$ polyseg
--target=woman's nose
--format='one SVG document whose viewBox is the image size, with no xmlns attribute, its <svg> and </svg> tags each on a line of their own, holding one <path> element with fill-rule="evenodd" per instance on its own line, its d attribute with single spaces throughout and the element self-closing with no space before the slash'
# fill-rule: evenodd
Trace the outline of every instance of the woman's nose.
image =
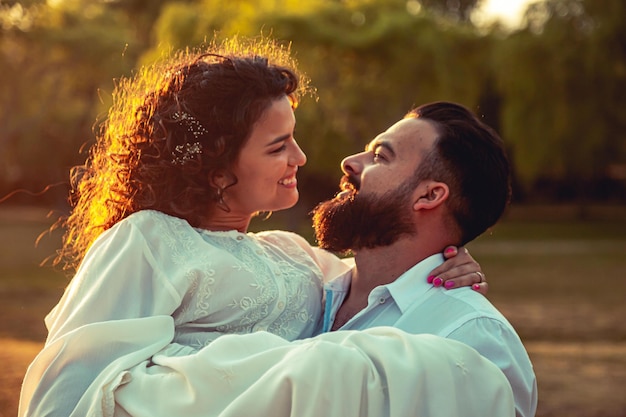
<svg viewBox="0 0 626 417">
<path fill-rule="evenodd" d="M 295 140 L 293 141 L 294 147 L 290 160 L 290 164 L 293 166 L 302 166 L 307 162 L 307 158 L 306 155 L 299 146 Z"/>
</svg>

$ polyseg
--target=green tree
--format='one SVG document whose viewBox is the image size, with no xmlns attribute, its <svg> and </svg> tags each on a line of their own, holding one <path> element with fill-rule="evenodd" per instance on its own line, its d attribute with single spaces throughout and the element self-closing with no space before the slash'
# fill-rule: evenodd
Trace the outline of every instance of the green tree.
<svg viewBox="0 0 626 417">
<path fill-rule="evenodd" d="M 434 20 L 421 13 L 411 13 L 404 5 L 396 2 L 370 2 L 349 7 L 331 4 L 309 16 L 284 16 L 271 23 L 277 37 L 291 41 L 304 69 L 308 72 L 317 88 L 319 101 L 313 105 L 304 105 L 298 111 L 298 129 L 305 132 L 298 135 L 309 155 L 310 167 L 306 169 L 314 172 L 319 176 L 330 176 L 335 184 L 339 172 L 338 163 L 344 155 L 361 149 L 371 139 L 398 119 L 413 106 L 436 100 L 453 100 L 461 102 L 478 111 L 486 81 L 490 75 L 487 66 L 490 40 L 477 34 L 473 27 Z"/>
<path fill-rule="evenodd" d="M 527 13 L 527 28 L 502 41 L 495 50 L 496 72 L 503 97 L 502 116 L 502 132 L 511 144 L 517 173 L 526 191 L 536 190 L 540 183 L 569 184 L 569 190 L 563 197 L 575 197 L 584 202 L 590 191 L 591 184 L 606 176 L 605 168 L 613 163 L 624 162 L 623 139 L 624 117 L 619 109 L 624 107 L 624 54 L 616 51 L 620 49 L 619 39 L 624 39 L 623 29 L 614 18 L 624 11 L 620 0 L 606 0 L 601 8 L 595 3 L 576 0 L 549 0 L 533 6 Z M 596 4 L 588 9 L 587 4 Z"/>
<path fill-rule="evenodd" d="M 334 192 L 340 172 L 339 163 L 343 156 L 361 149 L 365 143 L 398 119 L 413 106 L 429 101 L 445 99 L 460 101 L 479 111 L 484 95 L 484 85 L 490 77 L 488 62 L 491 39 L 479 35 L 473 27 L 445 17 L 432 18 L 425 9 L 413 8 L 403 0 L 360 0 L 337 2 L 307 2 L 306 9 L 296 2 L 283 1 L 278 8 L 276 2 L 251 2 L 243 0 L 221 4 L 220 13 L 215 13 L 217 1 L 206 0 L 199 4 L 173 3 L 164 7 L 155 25 L 155 46 L 142 58 L 147 61 L 158 58 L 164 49 L 198 45 L 212 38 L 213 32 L 224 38 L 235 34 L 255 36 L 263 32 L 292 45 L 292 50 L 317 89 L 317 101 L 305 99 L 298 110 L 298 139 L 308 155 L 309 163 L 300 173 L 303 211 Z"/>
<path fill-rule="evenodd" d="M 472 12 L 482 3 L 482 0 L 419 0 L 419 2 L 427 9 L 435 11 L 435 12 L 452 18 L 456 20 L 460 20 L 469 23 Z"/>
<path fill-rule="evenodd" d="M 529 7 L 524 29 L 510 34 L 474 28 L 467 18 L 480 1 L 422 0 L 318 0 L 303 2 L 296 0 L 154 0 L 33 0 L 0 2 L 0 178 L 0 195 L 19 185 L 34 189 L 67 177 L 67 168 L 83 159 L 75 151 L 81 144 L 93 138 L 93 122 L 106 116 L 113 79 L 130 73 L 139 64 L 157 59 L 172 48 L 193 47 L 221 37 L 270 35 L 288 44 L 317 89 L 317 102 L 306 97 L 298 110 L 298 138 L 309 157 L 309 165 L 301 171 L 304 206 L 308 207 L 336 190 L 340 158 L 359 149 L 413 106 L 435 100 L 456 100 L 478 112 L 501 132 L 511 151 L 518 181 L 527 195 L 533 195 L 542 184 L 568 184 L 572 194 L 584 198 L 587 184 L 601 182 L 626 165 L 626 113 L 622 111 L 626 97 L 626 27 L 622 22 L 626 6 L 622 0 L 545 0 Z"/>
<path fill-rule="evenodd" d="M 80 145 L 94 136 L 91 131 L 97 114 L 107 105 L 107 91 L 111 90 L 112 74 L 127 73 L 134 64 L 134 53 L 127 45 L 132 36 L 121 29 L 114 30 L 118 18 L 100 4 L 80 9 L 71 1 L 59 8 L 43 4 L 2 6 L 0 13 L 3 25 L 0 47 L 2 74 L 0 89 L 0 150 L 0 169 L 2 173 L 0 185 L 5 193 L 13 188 L 22 187 L 33 190 L 67 178 L 67 169 L 80 160 L 76 153 Z"/>
</svg>

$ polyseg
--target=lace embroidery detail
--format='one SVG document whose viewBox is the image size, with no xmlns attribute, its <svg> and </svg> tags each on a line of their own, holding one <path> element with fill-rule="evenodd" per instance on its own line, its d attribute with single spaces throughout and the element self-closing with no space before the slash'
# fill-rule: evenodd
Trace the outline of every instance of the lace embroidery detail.
<svg viewBox="0 0 626 417">
<path fill-rule="evenodd" d="M 169 249 L 172 262 L 183 270 L 188 282 L 189 288 L 181 306 L 179 314 L 183 317 L 189 316 L 200 317 L 206 316 L 210 310 L 210 299 L 213 294 L 213 287 L 215 283 L 213 262 L 209 257 L 208 253 L 202 251 L 194 238 L 194 233 L 189 233 L 190 227 L 186 222 L 180 219 L 163 216 L 156 216 L 154 220 L 160 223 L 160 230 L 166 231 L 170 229 L 172 233 L 162 233 L 161 237 Z M 190 258 L 194 260 L 193 264 L 204 266 L 204 270 L 189 268 Z"/>
<path fill-rule="evenodd" d="M 290 245 L 282 245 L 278 248 L 252 236 L 248 235 L 242 240 L 235 239 L 231 236 L 217 239 L 211 235 L 211 242 L 236 256 L 242 263 L 232 266 L 235 271 L 245 271 L 252 274 L 254 278 L 249 285 L 249 292 L 244 296 L 232 299 L 227 306 L 236 311 L 239 318 L 238 322 L 229 323 L 218 326 L 217 330 L 224 333 L 245 333 L 257 330 L 266 330 L 289 339 L 299 338 L 302 328 L 314 325 L 319 313 L 319 308 L 311 309 L 311 305 L 320 306 L 321 272 L 304 251 L 290 249 L 288 254 L 284 249 Z"/>
<path fill-rule="evenodd" d="M 182 296 L 181 304 L 173 314 L 175 322 L 175 342 L 198 349 L 210 343 L 224 333 L 248 333 L 259 330 L 266 330 L 290 340 L 311 336 L 321 311 L 321 272 L 310 256 L 290 238 L 246 235 L 235 232 L 207 232 L 193 229 L 183 220 L 155 212 L 150 217 L 150 227 L 156 227 L 152 234 L 159 235 L 156 244 L 159 248 L 157 264 L 163 263 L 167 269 L 163 272 Z"/>
</svg>

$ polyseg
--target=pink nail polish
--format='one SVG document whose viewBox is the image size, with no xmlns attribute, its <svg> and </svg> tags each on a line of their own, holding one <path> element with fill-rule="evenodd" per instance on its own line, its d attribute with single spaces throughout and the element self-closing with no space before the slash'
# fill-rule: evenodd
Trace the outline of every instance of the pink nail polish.
<svg viewBox="0 0 626 417">
<path fill-rule="evenodd" d="M 455 283 L 451 280 L 447 280 L 449 281 L 446 281 L 444 285 L 445 287 L 445 288 L 449 289 L 454 287 L 455 285 Z"/>
<path fill-rule="evenodd" d="M 478 290 L 480 289 L 480 285 L 478 284 L 473 284 L 472 287 L 474 290 Z"/>
<path fill-rule="evenodd" d="M 453 248 L 447 248 L 444 252 L 447 254 L 453 253 L 456 250 Z"/>
<path fill-rule="evenodd" d="M 443 280 L 440 278 L 438 277 L 433 280 L 433 285 L 436 287 L 438 287 L 442 285 L 443 284 Z"/>
<path fill-rule="evenodd" d="M 432 284 L 435 277 L 436 276 L 431 276 L 433 275 L 427 277 L 427 283 Z"/>
</svg>

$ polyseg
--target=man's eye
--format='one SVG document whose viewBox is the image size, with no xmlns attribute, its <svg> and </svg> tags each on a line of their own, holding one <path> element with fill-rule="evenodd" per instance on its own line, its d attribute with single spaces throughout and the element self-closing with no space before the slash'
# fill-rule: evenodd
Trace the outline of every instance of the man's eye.
<svg viewBox="0 0 626 417">
<path fill-rule="evenodd" d="M 385 158 L 381 153 L 375 152 L 374 155 L 374 159 L 377 160 L 385 160 Z"/>
</svg>

